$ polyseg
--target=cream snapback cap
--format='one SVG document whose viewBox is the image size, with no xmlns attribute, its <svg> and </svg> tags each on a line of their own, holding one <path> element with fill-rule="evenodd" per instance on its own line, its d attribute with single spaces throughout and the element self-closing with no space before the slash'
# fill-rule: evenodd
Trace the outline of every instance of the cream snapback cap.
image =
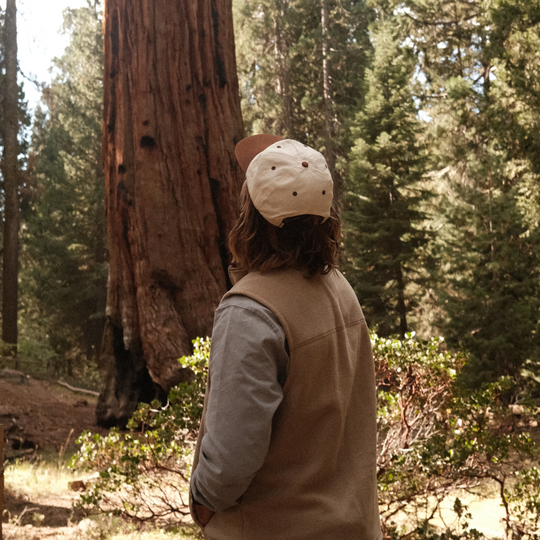
<svg viewBox="0 0 540 540">
<path fill-rule="evenodd" d="M 255 207 L 267 221 L 276 226 L 282 226 L 284 219 L 305 214 L 322 216 L 326 220 L 330 215 L 333 197 L 333 182 L 324 156 L 319 152 L 297 141 L 290 139 L 280 139 L 274 136 L 256 135 L 245 139 L 238 144 L 236 153 L 242 167 L 246 166 L 246 181 L 248 190 Z M 264 143 L 270 144 L 252 156 Z M 248 154 L 250 159 L 244 158 Z"/>
</svg>

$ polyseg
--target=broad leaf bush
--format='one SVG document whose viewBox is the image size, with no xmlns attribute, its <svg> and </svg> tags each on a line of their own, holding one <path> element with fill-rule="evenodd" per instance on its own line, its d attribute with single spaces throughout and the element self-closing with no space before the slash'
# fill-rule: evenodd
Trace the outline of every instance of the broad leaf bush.
<svg viewBox="0 0 540 540">
<path fill-rule="evenodd" d="M 189 502 L 186 481 L 190 473 L 191 456 L 195 443 L 199 420 L 202 413 L 208 369 L 208 359 L 210 351 L 210 339 L 198 339 L 193 342 L 194 355 L 178 359 L 183 367 L 189 367 L 194 373 L 193 381 L 180 384 L 170 391 L 167 404 L 163 406 L 158 402 L 140 405 L 128 424 L 129 433 L 121 433 L 115 428 L 106 436 L 84 432 L 78 440 L 81 447 L 70 463 L 73 468 L 99 472 L 98 476 L 81 496 L 77 504 L 85 509 L 109 513 L 140 521 L 162 521 L 171 517 L 180 518 L 189 514 L 188 507 Z"/>
<path fill-rule="evenodd" d="M 378 468 L 379 500 L 383 530 L 387 539 L 471 540 L 482 538 L 482 534 L 469 527 L 470 517 L 467 508 L 455 494 L 456 489 L 471 489 L 490 480 L 496 486 L 505 510 L 505 525 L 507 532 L 529 540 L 539 540 L 540 491 L 539 452 L 526 430 L 535 423 L 536 407 L 517 393 L 515 380 L 502 378 L 475 391 L 467 390 L 458 379 L 466 360 L 463 355 L 448 352 L 441 337 L 424 342 L 409 333 L 403 340 L 382 338 L 372 334 L 378 390 Z M 86 433 L 79 438 L 80 452 L 72 459 L 72 466 L 99 472 L 97 479 L 81 497 L 79 506 L 138 520 L 182 519 L 188 512 L 187 484 L 198 425 L 202 412 L 208 369 L 210 340 L 197 339 L 194 343 L 194 355 L 179 359 L 183 366 L 192 368 L 195 379 L 171 389 L 168 404 L 141 404 L 129 424 L 130 432 L 124 434 L 112 429 L 108 436 Z M 455 523 L 449 530 L 437 530 L 432 524 L 443 500 L 448 497 L 454 498 Z M 524 403 L 508 406 L 517 400 Z"/>
<path fill-rule="evenodd" d="M 527 432 L 528 425 L 535 425 L 536 408 L 519 405 L 519 415 L 505 403 L 515 395 L 515 381 L 507 376 L 473 391 L 462 386 L 458 377 L 466 360 L 463 355 L 445 351 L 443 338 L 422 341 L 409 334 L 403 340 L 372 337 L 378 388 L 378 468 L 379 498 L 383 528 L 387 538 L 477 538 L 480 532 L 468 529 L 467 521 L 461 519 L 456 531 L 445 531 L 439 537 L 430 524 L 438 512 L 442 501 L 458 488 L 471 489 L 488 480 L 495 483 L 505 511 L 505 525 L 507 532 L 520 530 L 521 537 L 537 538 L 539 499 L 537 492 L 539 451 Z M 514 483 L 517 476 L 521 483 Z"/>
</svg>

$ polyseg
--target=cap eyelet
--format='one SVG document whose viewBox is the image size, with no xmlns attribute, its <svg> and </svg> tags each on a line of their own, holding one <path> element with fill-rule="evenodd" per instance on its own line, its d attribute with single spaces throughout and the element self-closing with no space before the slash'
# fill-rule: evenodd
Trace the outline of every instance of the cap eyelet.
<svg viewBox="0 0 540 540">
<path fill-rule="evenodd" d="M 275 170 L 276 168 L 276 166 L 272 166 L 272 168 L 270 169 Z"/>
<path fill-rule="evenodd" d="M 322 192 L 322 195 L 325 195 L 326 193 L 326 192 L 324 189 Z"/>
<path fill-rule="evenodd" d="M 296 191 L 292 193 L 294 195 L 292 196 L 297 196 L 297 192 Z"/>
<path fill-rule="evenodd" d="M 277 146 L 277 148 L 281 148 L 281 146 Z"/>
</svg>

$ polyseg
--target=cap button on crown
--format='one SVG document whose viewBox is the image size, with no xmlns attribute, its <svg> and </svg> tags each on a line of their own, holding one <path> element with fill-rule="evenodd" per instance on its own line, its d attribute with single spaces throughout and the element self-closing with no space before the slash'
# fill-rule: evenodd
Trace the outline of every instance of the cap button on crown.
<svg viewBox="0 0 540 540">
<path fill-rule="evenodd" d="M 302 166 L 304 167 L 308 167 L 309 163 L 308 165 L 308 162 L 304 161 L 303 163 L 302 161 Z"/>
</svg>

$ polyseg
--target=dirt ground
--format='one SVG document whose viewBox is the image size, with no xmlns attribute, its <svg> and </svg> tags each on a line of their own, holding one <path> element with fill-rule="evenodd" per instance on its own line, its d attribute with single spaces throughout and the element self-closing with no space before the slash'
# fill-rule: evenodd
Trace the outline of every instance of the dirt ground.
<svg viewBox="0 0 540 540">
<path fill-rule="evenodd" d="M 26 379 L 28 384 L 20 384 L 20 380 L 0 378 L 0 424 L 4 425 L 6 442 L 4 452 L 8 462 L 17 458 L 34 459 L 37 454 L 43 451 L 58 455 L 72 452 L 76 446 L 75 441 L 84 430 L 91 430 L 105 435 L 106 431 L 95 426 L 95 409 L 97 398 L 88 394 L 76 393 L 53 382 Z M 82 537 L 81 533 L 85 526 L 84 516 L 73 511 L 72 502 L 79 495 L 65 486 L 65 492 L 59 495 L 45 494 L 30 497 L 15 493 L 6 481 L 4 499 L 3 540 L 33 540 Z"/>
<path fill-rule="evenodd" d="M 16 497 L 8 488 L 5 495 L 4 505 L 7 512 L 4 518 L 3 529 L 4 540 L 35 540 L 63 538 L 73 538 L 82 537 L 80 525 L 85 516 L 78 512 L 73 512 L 72 503 L 77 494 L 61 496 L 53 496 L 49 494 L 45 497 L 31 500 L 24 496 Z M 40 520 L 36 520 L 37 515 Z"/>
<path fill-rule="evenodd" d="M 55 383 L 28 379 L 28 384 L 19 384 L 14 380 L 0 378 L 0 424 L 4 425 L 5 436 L 8 442 L 5 452 L 7 459 L 23 451 L 35 449 L 59 451 L 67 446 L 74 447 L 74 442 L 84 430 L 106 432 L 95 427 L 95 415 L 96 397 L 73 392 Z"/>
</svg>

